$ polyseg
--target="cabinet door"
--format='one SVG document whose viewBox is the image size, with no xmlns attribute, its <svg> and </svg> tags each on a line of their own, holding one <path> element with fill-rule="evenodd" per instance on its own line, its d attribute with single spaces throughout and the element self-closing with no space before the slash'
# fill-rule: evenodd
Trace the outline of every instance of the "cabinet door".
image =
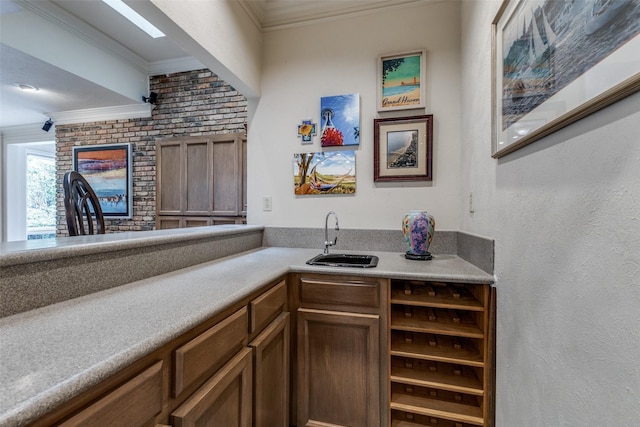
<svg viewBox="0 0 640 427">
<path fill-rule="evenodd" d="M 348 426 L 353 427 L 368 427 L 380 425 L 380 356 L 379 343 L 380 319 L 379 315 L 328 311 L 300 308 L 297 313 L 297 413 L 299 426 L 316 425 Z"/>
<path fill-rule="evenodd" d="M 289 313 L 283 313 L 275 320 L 258 336 L 249 345 L 254 348 L 254 427 L 289 427 L 289 356 L 290 352 L 289 343 Z"/>
<path fill-rule="evenodd" d="M 182 143 L 177 140 L 161 141 L 156 144 L 156 182 L 157 192 L 156 196 L 157 200 L 156 206 L 157 210 L 157 215 L 181 215 L 184 210 L 182 203 L 183 180 L 182 151 Z"/>
<path fill-rule="evenodd" d="M 84 426 L 107 427 L 118 425 L 134 427 L 148 425 L 153 421 L 154 417 L 161 412 L 163 400 L 163 362 L 159 361 L 139 374 L 60 425 L 66 427 Z"/>
<path fill-rule="evenodd" d="M 227 135 L 217 135 L 213 138 L 213 205 L 212 210 L 214 216 L 240 216 L 242 199 L 241 160 L 241 141 L 236 134 L 229 134 Z"/>
<path fill-rule="evenodd" d="M 181 190 L 184 199 L 183 204 L 185 208 L 184 215 L 209 215 L 212 209 L 212 196 L 213 190 L 212 173 L 212 148 L 211 143 L 206 139 L 200 140 L 196 140 L 185 141 L 184 146 L 183 157 L 185 184 Z"/>
<path fill-rule="evenodd" d="M 246 347 L 240 351 L 185 402 L 171 414 L 172 427 L 212 427 L 216 426 L 235 427 L 250 427 L 252 422 L 252 349 Z"/>
</svg>

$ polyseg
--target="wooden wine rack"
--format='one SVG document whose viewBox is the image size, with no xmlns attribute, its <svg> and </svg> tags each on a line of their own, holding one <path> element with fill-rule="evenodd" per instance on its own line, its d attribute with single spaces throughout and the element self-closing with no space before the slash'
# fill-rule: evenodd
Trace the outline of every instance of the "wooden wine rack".
<svg viewBox="0 0 640 427">
<path fill-rule="evenodd" d="M 389 418 L 391 427 L 418 427 L 425 426 L 450 427 L 493 426 L 493 387 L 495 373 L 493 359 L 495 320 L 495 291 L 489 284 L 468 284 L 422 281 L 394 280 L 390 281 L 389 349 L 389 383 L 390 401 Z"/>
</svg>

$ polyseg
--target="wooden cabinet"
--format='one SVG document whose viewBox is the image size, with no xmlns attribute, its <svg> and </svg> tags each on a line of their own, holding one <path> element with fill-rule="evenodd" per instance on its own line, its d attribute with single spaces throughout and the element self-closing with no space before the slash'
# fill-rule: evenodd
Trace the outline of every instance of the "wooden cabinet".
<svg viewBox="0 0 640 427">
<path fill-rule="evenodd" d="M 287 309 L 287 302 L 288 298 L 286 281 L 283 280 L 260 296 L 249 303 L 250 319 L 249 334 L 258 334 L 248 345 L 254 349 L 254 427 L 289 427 L 290 339 L 290 315 Z"/>
<path fill-rule="evenodd" d="M 246 138 L 244 134 L 233 133 L 227 134 L 167 139 L 156 142 L 156 229 L 211 225 L 217 223 L 242 222 L 246 216 Z"/>
<path fill-rule="evenodd" d="M 173 388 L 173 395 L 177 397 L 184 392 L 191 392 L 241 349 L 247 345 L 248 337 L 248 311 L 246 307 L 242 308 L 180 347 L 174 351 Z"/>
<path fill-rule="evenodd" d="M 374 279 L 364 279 L 346 276 L 305 275 L 297 277 L 296 283 L 297 311 L 297 337 L 296 400 L 297 426 L 322 425 L 361 427 L 379 426 L 386 411 L 381 408 L 386 389 L 383 385 L 386 379 L 385 369 L 381 369 L 381 356 L 386 348 L 386 341 L 381 334 L 384 329 L 384 304 L 386 292 L 386 280 Z"/>
<path fill-rule="evenodd" d="M 489 285 L 397 280 L 390 280 L 390 319 L 389 386 L 391 394 L 390 407 L 390 422 L 392 427 L 445 426 L 460 427 L 493 425 L 492 390 L 493 378 L 493 304 L 491 296 L 493 291 Z"/>
<path fill-rule="evenodd" d="M 252 352 L 250 348 L 243 348 L 226 364 L 186 401 L 171 414 L 172 427 L 218 426 L 239 427 L 250 427 L 252 422 Z"/>
<path fill-rule="evenodd" d="M 107 394 L 60 425 L 66 427 L 81 426 L 110 427 L 115 425 L 126 426 L 140 426 L 149 425 L 162 410 L 163 400 L 163 361 L 158 361 L 121 385 L 113 391 Z"/>
<path fill-rule="evenodd" d="M 290 340 L 289 313 L 281 313 L 259 336 L 250 343 L 254 351 L 254 427 L 289 427 L 289 396 L 290 366 L 289 362 L 290 346 Z"/>
<path fill-rule="evenodd" d="M 200 387 L 170 415 L 173 427 L 200 426 L 218 426 L 241 427 L 247 426 L 289 427 L 289 338 L 290 334 L 286 282 L 281 281 L 270 289 L 251 301 L 247 305 L 176 350 L 174 357 L 174 395 L 189 394 L 194 385 Z M 247 346 L 248 336 L 254 337 Z"/>
<path fill-rule="evenodd" d="M 37 426 L 61 425 L 66 426 L 128 426 L 132 427 L 159 426 L 183 427 L 187 426 L 270 427 L 289 427 L 290 353 L 290 316 L 287 310 L 288 296 L 286 279 L 271 284 L 263 291 L 246 297 L 199 325 L 156 350 L 39 419 L 32 425 Z"/>
</svg>

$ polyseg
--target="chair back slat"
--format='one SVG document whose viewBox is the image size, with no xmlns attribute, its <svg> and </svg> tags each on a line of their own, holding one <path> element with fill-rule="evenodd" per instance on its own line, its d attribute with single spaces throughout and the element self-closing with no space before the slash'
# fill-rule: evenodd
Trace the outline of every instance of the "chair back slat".
<svg viewBox="0 0 640 427">
<path fill-rule="evenodd" d="M 76 171 L 67 171 L 64 176 L 63 183 L 65 212 L 68 231 L 70 236 L 74 236 L 90 234 L 105 234 L 104 218 L 98 197 L 84 177 Z"/>
</svg>

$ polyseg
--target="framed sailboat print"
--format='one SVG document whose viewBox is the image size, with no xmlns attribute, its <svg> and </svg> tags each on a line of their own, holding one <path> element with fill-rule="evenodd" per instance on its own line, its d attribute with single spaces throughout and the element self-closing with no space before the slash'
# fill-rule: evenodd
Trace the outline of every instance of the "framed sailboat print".
<svg viewBox="0 0 640 427">
<path fill-rule="evenodd" d="M 637 59 L 640 51 L 640 2 L 633 0 L 556 1 L 550 0 L 504 0 L 492 24 L 493 35 L 492 52 L 492 125 L 493 129 L 492 156 L 499 158 L 550 134 L 635 92 L 640 90 L 640 63 Z"/>
</svg>

